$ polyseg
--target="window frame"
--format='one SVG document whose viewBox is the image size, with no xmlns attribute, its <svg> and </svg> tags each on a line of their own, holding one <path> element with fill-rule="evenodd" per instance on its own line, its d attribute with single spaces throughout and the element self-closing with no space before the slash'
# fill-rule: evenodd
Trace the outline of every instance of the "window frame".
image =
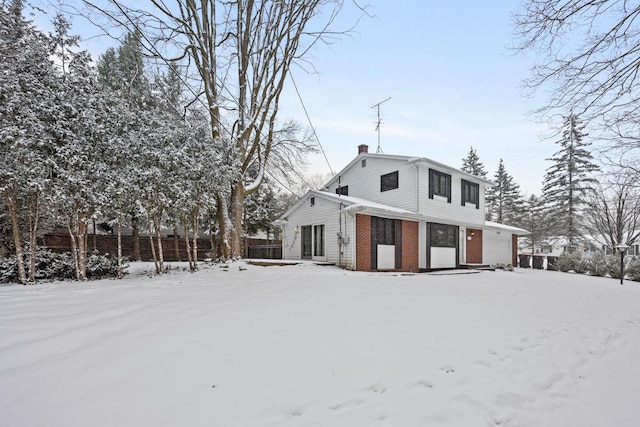
<svg viewBox="0 0 640 427">
<path fill-rule="evenodd" d="M 479 184 L 461 178 L 461 205 L 465 207 L 466 203 L 475 204 L 477 210 L 479 209 L 480 203 L 480 198 L 479 196 L 480 188 Z M 473 200 L 473 192 L 469 191 L 475 188 L 475 200 Z"/>
<path fill-rule="evenodd" d="M 380 176 L 380 192 L 384 192 L 393 190 L 399 188 L 399 171 L 394 171 Z"/>
<path fill-rule="evenodd" d="M 434 199 L 434 196 L 437 196 L 446 198 L 448 203 L 451 203 L 451 175 L 431 168 L 429 168 L 429 199 Z M 441 191 L 444 183 L 444 195 Z"/>
<path fill-rule="evenodd" d="M 348 185 L 343 185 L 345 186 L 340 186 L 336 188 L 335 193 L 338 195 L 348 196 Z"/>
</svg>

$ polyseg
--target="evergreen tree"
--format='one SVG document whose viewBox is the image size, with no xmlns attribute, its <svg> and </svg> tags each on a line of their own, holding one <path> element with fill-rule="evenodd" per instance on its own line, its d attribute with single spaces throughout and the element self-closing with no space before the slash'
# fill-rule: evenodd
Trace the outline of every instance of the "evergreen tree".
<svg viewBox="0 0 640 427">
<path fill-rule="evenodd" d="M 462 159 L 463 163 L 462 170 L 470 174 L 484 178 L 488 177 L 487 176 L 487 172 L 485 171 L 483 163 L 480 160 L 475 149 L 471 146 L 468 154 L 466 158 Z"/>
<path fill-rule="evenodd" d="M 55 121 L 53 116 L 59 107 L 53 101 L 57 83 L 55 70 L 49 58 L 51 53 L 51 40 L 22 18 L 22 1 L 14 0 L 8 5 L 0 3 L 0 75 L 0 193 L 11 224 L 14 250 L 16 255 L 19 280 L 24 283 L 27 279 L 33 279 L 35 260 L 32 255 L 28 278 L 23 262 L 23 232 L 27 231 L 32 245 L 35 240 L 41 210 L 40 203 L 42 195 L 48 187 L 50 166 L 51 134 Z"/>
<path fill-rule="evenodd" d="M 486 194 L 486 220 L 493 221 L 509 225 L 516 225 L 521 221 L 522 207 L 523 202 L 519 187 L 515 182 L 512 176 L 507 173 L 503 160 L 500 159 L 499 166 L 494 176 L 494 186 L 488 188 Z"/>
<path fill-rule="evenodd" d="M 562 136 L 556 143 L 562 148 L 549 159 L 554 164 L 547 169 L 543 190 L 544 198 L 550 209 L 550 213 L 557 234 L 566 238 L 569 250 L 572 251 L 582 233 L 583 222 L 582 207 L 587 205 L 586 198 L 596 180 L 590 176 L 593 172 L 598 171 L 599 167 L 593 162 L 593 158 L 588 148 L 592 144 L 582 141 L 588 135 L 584 132 L 585 126 L 573 112 L 564 118 Z"/>
</svg>

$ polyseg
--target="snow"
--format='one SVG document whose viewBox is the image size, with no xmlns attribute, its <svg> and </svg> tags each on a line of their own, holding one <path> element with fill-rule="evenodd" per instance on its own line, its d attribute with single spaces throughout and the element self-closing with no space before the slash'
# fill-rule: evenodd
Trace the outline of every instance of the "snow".
<svg viewBox="0 0 640 427">
<path fill-rule="evenodd" d="M 463 274 L 404 274 L 351 272 L 310 263 L 264 267 L 235 262 L 225 268 L 215 264 L 194 274 L 177 269 L 164 276 L 150 277 L 151 264 L 132 263 L 133 272 L 123 280 L 0 287 L 0 410 L 3 426 L 24 426 L 390 426 L 634 426 L 640 423 L 637 405 L 640 398 L 640 284 L 628 281 L 622 287 L 617 280 L 529 269 Z"/>
</svg>

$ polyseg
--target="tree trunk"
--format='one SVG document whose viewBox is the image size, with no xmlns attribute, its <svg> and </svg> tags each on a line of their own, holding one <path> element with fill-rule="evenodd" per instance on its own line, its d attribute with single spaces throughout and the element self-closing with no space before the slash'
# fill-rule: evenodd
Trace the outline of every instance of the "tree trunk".
<svg viewBox="0 0 640 427">
<path fill-rule="evenodd" d="M 117 275 L 118 279 L 122 279 L 124 275 L 122 265 L 122 235 L 121 218 L 120 214 L 117 219 Z"/>
<path fill-rule="evenodd" d="M 217 209 L 219 228 L 219 239 L 220 251 L 219 255 L 222 260 L 228 260 L 230 255 L 230 250 L 228 230 L 228 214 L 226 201 L 223 195 L 218 194 L 216 198 L 217 205 Z"/>
<path fill-rule="evenodd" d="M 232 200 L 231 201 L 231 228 L 230 232 L 231 238 L 231 257 L 242 257 L 242 231 L 244 203 L 244 187 L 242 182 L 239 181 L 234 184 L 234 187 L 231 193 Z"/>
<path fill-rule="evenodd" d="M 182 261 L 181 260 L 179 247 L 178 232 L 176 227 L 174 227 L 173 230 L 174 250 L 175 257 L 178 262 Z"/>
<path fill-rule="evenodd" d="M 9 190 L 5 190 L 3 194 L 4 195 L 5 203 L 9 212 L 11 220 L 16 256 L 16 262 L 18 273 L 18 278 L 19 282 L 24 284 L 27 279 L 23 259 L 23 250 L 21 234 L 20 233 L 18 216 L 15 201 L 15 187 L 12 194 L 9 193 Z"/>
<path fill-rule="evenodd" d="M 73 257 L 75 269 L 76 280 L 80 280 L 79 271 L 80 273 L 78 250 L 78 246 L 76 238 L 77 231 L 73 231 L 76 227 L 77 229 L 73 216 L 69 219 L 68 230 L 70 235 L 72 250 Z"/>
<path fill-rule="evenodd" d="M 85 281 L 87 278 L 87 255 L 88 243 L 87 245 L 88 228 L 84 220 L 79 218 L 78 219 L 78 247 L 79 261 L 78 263 L 80 268 L 79 275 L 81 281 Z"/>
<path fill-rule="evenodd" d="M 150 246 L 151 250 L 152 256 L 157 274 L 161 274 L 161 270 L 158 261 L 158 259 L 153 238 L 153 233 L 151 227 L 152 222 L 151 221 L 151 217 L 148 217 L 149 233 Z"/>
<path fill-rule="evenodd" d="M 183 222 L 185 237 L 185 242 L 188 261 L 190 270 L 194 271 L 193 270 L 193 266 L 192 255 L 190 245 L 188 229 L 188 225 L 186 216 L 187 215 L 183 216 Z"/>
<path fill-rule="evenodd" d="M 199 226 L 198 222 L 199 214 L 199 209 L 196 207 L 192 215 L 193 243 L 192 245 L 193 255 L 193 270 L 197 270 L 198 258 L 198 240 Z"/>
<path fill-rule="evenodd" d="M 136 213 L 132 213 L 132 221 L 133 243 L 133 256 L 136 261 L 140 262 L 141 260 L 140 242 L 139 229 L 139 219 Z"/>
<path fill-rule="evenodd" d="M 160 223 L 160 219 L 154 218 L 154 224 L 157 243 L 158 261 L 159 270 L 158 273 L 160 274 L 164 273 L 164 266 L 163 249 L 161 237 Z"/>
<path fill-rule="evenodd" d="M 33 197 L 33 205 L 31 206 L 30 219 L 29 233 L 30 241 L 30 263 L 29 274 L 28 281 L 35 281 L 36 266 L 37 238 L 37 232 L 39 220 L 39 193 L 40 192 L 36 191 Z"/>
</svg>

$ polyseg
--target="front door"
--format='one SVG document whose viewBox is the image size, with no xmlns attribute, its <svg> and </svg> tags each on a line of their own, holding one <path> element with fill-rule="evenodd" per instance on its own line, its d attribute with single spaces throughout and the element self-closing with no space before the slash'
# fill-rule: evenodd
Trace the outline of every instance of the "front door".
<svg viewBox="0 0 640 427">
<path fill-rule="evenodd" d="M 482 254 L 483 250 L 482 239 L 483 241 L 482 230 L 466 228 L 466 262 L 469 264 L 482 264 L 483 260 Z"/>
</svg>

